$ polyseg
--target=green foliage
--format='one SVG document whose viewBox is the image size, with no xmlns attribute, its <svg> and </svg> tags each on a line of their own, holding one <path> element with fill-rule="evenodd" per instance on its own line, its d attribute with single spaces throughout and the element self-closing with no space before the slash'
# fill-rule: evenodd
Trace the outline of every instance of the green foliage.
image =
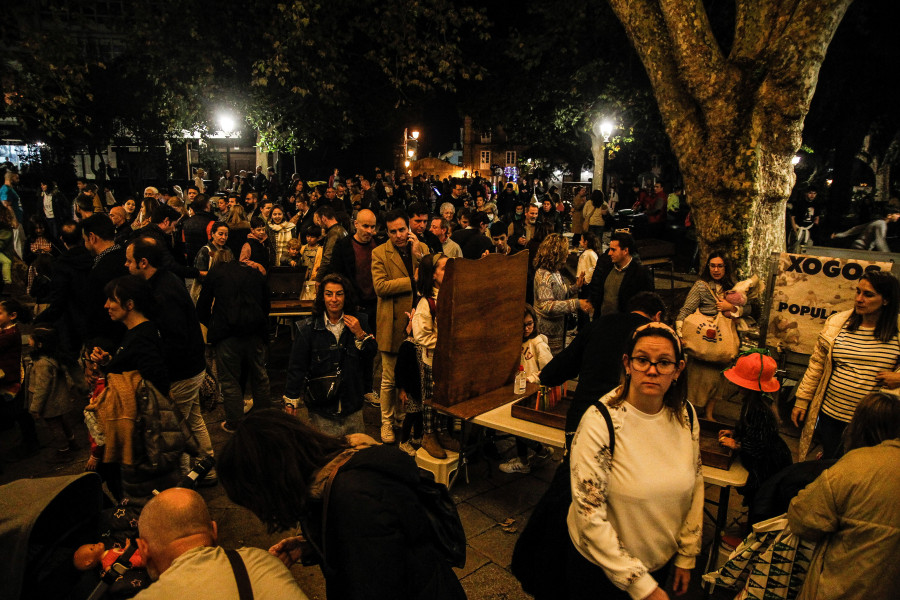
<svg viewBox="0 0 900 600">
<path fill-rule="evenodd" d="M 260 131 L 260 142 L 266 149 L 288 151 L 312 147 L 325 139 L 349 143 L 354 136 L 384 125 L 398 109 L 435 91 L 453 91 L 460 80 L 480 80 L 485 73 L 472 62 L 467 44 L 486 38 L 487 22 L 481 11 L 445 0 L 337 0 L 327 3 L 297 0 L 274 3 L 268 0 L 164 0 L 129 4 L 124 14 L 99 20 L 92 0 L 45 0 L 37 15 L 32 2 L 11 5 L 12 51 L 8 52 L 5 114 L 22 119 L 33 139 L 101 148 L 114 141 L 134 140 L 147 148 L 183 131 L 214 132 L 214 113 L 227 107 Z"/>
<path fill-rule="evenodd" d="M 480 11 L 445 0 L 337 0 L 324 4 L 300 0 L 278 4 L 279 18 L 271 23 L 262 36 L 264 50 L 252 64 L 253 101 L 248 114 L 250 122 L 259 130 L 262 146 L 288 151 L 314 146 L 323 140 L 341 140 L 345 146 L 356 136 L 379 127 L 399 109 L 435 91 L 455 91 L 458 80 L 480 80 L 485 73 L 467 57 L 464 47 L 472 41 L 486 39 L 487 21 Z"/>
<path fill-rule="evenodd" d="M 481 123 L 501 123 L 515 141 L 530 144 L 529 155 L 544 158 L 555 164 L 577 172 L 583 164 L 591 164 L 590 130 L 598 114 L 616 123 L 615 137 L 610 140 L 614 158 L 619 153 L 633 157 L 639 154 L 665 154 L 668 149 L 658 110 L 645 74 L 620 26 L 606 3 L 600 0 L 573 3 L 529 3 L 524 10 L 513 11 L 506 20 L 509 29 L 493 39 L 488 66 L 491 76 L 482 90 L 474 89 L 463 109 Z"/>
</svg>

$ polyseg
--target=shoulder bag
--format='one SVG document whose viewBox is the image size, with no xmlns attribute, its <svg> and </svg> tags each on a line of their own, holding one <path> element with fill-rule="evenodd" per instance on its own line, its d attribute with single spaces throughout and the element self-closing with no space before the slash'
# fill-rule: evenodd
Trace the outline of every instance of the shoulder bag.
<svg viewBox="0 0 900 600">
<path fill-rule="evenodd" d="M 699 307 L 696 311 L 685 318 L 682 327 L 682 337 L 686 354 L 700 360 L 712 363 L 727 363 L 733 360 L 738 354 L 740 343 L 737 331 L 733 321 L 718 311 L 715 316 L 708 316 L 701 313 Z M 704 282 L 713 298 L 718 298 L 708 284 Z"/>
<path fill-rule="evenodd" d="M 802 587 L 816 547 L 815 543 L 806 541 L 790 531 L 786 513 L 753 525 L 753 530 L 731 554 L 726 562 L 719 570 L 703 575 L 701 579 L 715 586 L 720 585 L 728 589 L 740 590 L 734 600 L 789 600 L 795 598 Z"/>
</svg>

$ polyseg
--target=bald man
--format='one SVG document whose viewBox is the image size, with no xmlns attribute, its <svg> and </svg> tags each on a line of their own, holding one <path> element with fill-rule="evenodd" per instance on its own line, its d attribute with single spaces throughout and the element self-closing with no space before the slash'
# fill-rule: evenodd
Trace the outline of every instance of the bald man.
<svg viewBox="0 0 900 600">
<path fill-rule="evenodd" d="M 332 273 L 342 274 L 352 283 L 358 303 L 357 311 L 367 316 L 368 332 L 374 334 L 377 304 L 377 298 L 375 294 L 371 271 L 372 253 L 377 244 L 374 238 L 377 228 L 375 213 L 368 209 L 363 209 L 358 212 L 354 225 L 354 235 L 339 239 L 335 244 L 330 263 L 321 267 L 319 277 Z M 373 368 L 365 367 L 364 388 L 368 401 L 376 404 L 378 395 L 374 390 L 380 389 L 380 379 L 372 373 L 380 373 L 379 362 L 377 357 Z"/>
<path fill-rule="evenodd" d="M 223 548 L 217 546 L 217 525 L 211 518 L 203 498 L 195 491 L 183 488 L 172 488 L 162 492 L 146 504 L 139 519 L 139 536 L 137 543 L 149 573 L 154 583 L 135 597 L 141 600 L 168 600 L 174 598 L 190 598 L 194 600 L 239 600 L 239 594 L 234 572 Z M 278 599 L 307 600 L 306 596 L 298 586 L 290 572 L 278 558 L 261 549 L 244 547 L 237 551 L 248 573 L 254 600 Z"/>
</svg>

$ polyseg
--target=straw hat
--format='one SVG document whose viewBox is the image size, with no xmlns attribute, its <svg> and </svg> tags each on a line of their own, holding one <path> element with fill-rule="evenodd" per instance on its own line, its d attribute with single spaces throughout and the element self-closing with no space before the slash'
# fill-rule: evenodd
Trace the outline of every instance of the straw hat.
<svg viewBox="0 0 900 600">
<path fill-rule="evenodd" d="M 738 386 L 756 391 L 773 392 L 780 389 L 780 384 L 775 378 L 776 362 L 772 357 L 756 352 L 739 357 L 734 367 L 725 371 L 724 374 L 727 379 Z"/>
</svg>

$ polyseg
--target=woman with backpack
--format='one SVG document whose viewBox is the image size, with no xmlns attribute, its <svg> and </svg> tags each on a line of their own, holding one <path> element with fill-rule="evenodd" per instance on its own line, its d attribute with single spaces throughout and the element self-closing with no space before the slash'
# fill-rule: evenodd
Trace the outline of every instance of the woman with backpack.
<svg viewBox="0 0 900 600">
<path fill-rule="evenodd" d="M 700 553 L 704 495 L 704 486 L 699 453 L 699 428 L 692 408 L 684 399 L 683 386 L 678 384 L 685 362 L 680 342 L 672 328 L 654 321 L 636 329 L 622 358 L 625 371 L 623 383 L 585 412 L 573 440 L 570 460 L 572 500 L 566 521 L 571 542 L 565 576 L 568 598 L 633 598 L 661 600 L 669 597 L 662 588 L 674 566 L 673 591 L 679 595 L 686 592 L 696 555 Z"/>
<path fill-rule="evenodd" d="M 455 600 L 467 597 L 452 569 L 452 564 L 430 518 L 436 516 L 420 493 L 423 486 L 415 461 L 392 445 L 380 445 L 364 434 L 336 437 L 328 436 L 277 410 L 263 410 L 249 414 L 218 455 L 218 476 L 230 500 L 251 510 L 272 532 L 300 528 L 303 534 L 284 539 L 268 550 L 289 566 L 301 560 L 304 564 L 319 564 L 326 581 L 326 595 L 329 600 Z M 454 521 L 460 528 L 458 517 L 442 517 L 439 522 Z"/>
</svg>

